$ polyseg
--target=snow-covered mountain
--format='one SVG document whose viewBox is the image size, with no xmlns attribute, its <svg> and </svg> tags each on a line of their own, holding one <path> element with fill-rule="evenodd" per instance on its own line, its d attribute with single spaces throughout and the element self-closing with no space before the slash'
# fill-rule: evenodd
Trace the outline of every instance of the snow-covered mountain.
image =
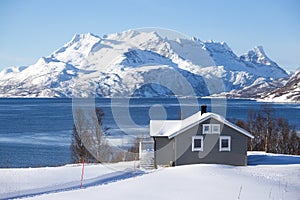
<svg viewBox="0 0 300 200">
<path fill-rule="evenodd" d="M 300 102 L 300 69 L 298 69 L 285 83 L 282 87 L 277 88 L 261 96 L 263 100 L 281 102 L 281 101 L 286 102 L 286 101 L 295 102 Z"/>
<path fill-rule="evenodd" d="M 129 30 L 121 33 L 111 34 L 100 37 L 89 33 L 85 34 L 75 35 L 72 40 L 49 56 L 40 58 L 35 64 L 25 67 L 13 67 L 7 68 L 0 72 L 0 97 L 83 97 L 93 95 L 106 97 L 137 96 L 147 97 L 176 95 L 181 96 L 205 96 L 222 92 L 228 92 L 259 84 L 270 82 L 275 79 L 287 77 L 287 73 L 265 55 L 262 47 L 257 47 L 238 58 L 225 42 L 220 43 L 212 41 L 204 42 L 196 38 L 185 38 L 169 39 L 155 32 L 145 32 Z"/>
<path fill-rule="evenodd" d="M 263 81 L 256 84 L 253 84 L 242 89 L 238 90 L 233 90 L 229 92 L 224 92 L 220 94 L 212 95 L 215 96 L 219 96 L 217 97 L 223 96 L 229 98 L 246 98 L 261 99 L 261 97 L 267 93 L 272 91 L 283 86 L 286 82 L 288 78 L 289 77 L 287 77 L 283 78 L 277 79 L 273 81 L 267 81 L 269 82 Z"/>
<path fill-rule="evenodd" d="M 240 90 L 233 90 L 229 92 L 225 92 L 221 94 L 213 95 L 216 96 L 223 96 L 229 98 L 254 98 L 261 101 L 282 102 L 300 102 L 300 68 L 292 76 L 278 79 L 270 82 L 263 82 L 253 85 L 244 88 Z"/>
</svg>

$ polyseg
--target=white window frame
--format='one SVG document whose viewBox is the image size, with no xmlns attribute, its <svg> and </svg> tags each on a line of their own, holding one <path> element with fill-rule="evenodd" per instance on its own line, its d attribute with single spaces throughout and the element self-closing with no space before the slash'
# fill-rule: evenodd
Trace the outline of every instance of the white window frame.
<svg viewBox="0 0 300 200">
<path fill-rule="evenodd" d="M 211 134 L 211 124 L 203 124 L 203 134 Z M 205 128 L 208 127 L 208 131 L 205 131 Z"/>
<path fill-rule="evenodd" d="M 219 139 L 219 151 L 231 151 L 231 136 L 220 136 Z M 228 147 L 222 147 L 222 140 L 228 140 Z"/>
<path fill-rule="evenodd" d="M 193 136 L 192 139 L 192 151 L 203 151 L 203 136 Z M 194 147 L 194 140 L 196 139 L 201 139 L 201 148 L 198 148 Z"/>
<path fill-rule="evenodd" d="M 220 134 L 220 124 L 212 124 L 211 130 L 212 134 Z M 217 127 L 217 131 L 214 130 L 215 127 Z"/>
<path fill-rule="evenodd" d="M 221 131 L 220 130 L 221 126 L 220 128 L 220 124 L 203 124 L 203 126 L 202 133 L 205 134 L 220 134 Z M 217 131 L 214 131 L 214 128 L 217 127 Z M 208 126 L 208 131 L 205 131 L 205 130 Z"/>
</svg>

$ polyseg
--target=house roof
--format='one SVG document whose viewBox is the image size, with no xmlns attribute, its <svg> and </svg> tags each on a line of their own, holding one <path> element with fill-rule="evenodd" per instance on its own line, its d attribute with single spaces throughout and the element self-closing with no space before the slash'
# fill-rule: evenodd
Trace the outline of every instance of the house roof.
<svg viewBox="0 0 300 200">
<path fill-rule="evenodd" d="M 253 138 L 255 138 L 249 132 L 228 121 L 223 117 L 217 114 L 213 113 L 205 113 L 201 115 L 200 111 L 182 120 L 151 120 L 150 123 L 150 136 L 153 137 L 167 137 L 170 139 L 200 123 L 207 120 L 211 118 L 213 118 L 222 123 L 234 129 L 248 137 Z"/>
</svg>

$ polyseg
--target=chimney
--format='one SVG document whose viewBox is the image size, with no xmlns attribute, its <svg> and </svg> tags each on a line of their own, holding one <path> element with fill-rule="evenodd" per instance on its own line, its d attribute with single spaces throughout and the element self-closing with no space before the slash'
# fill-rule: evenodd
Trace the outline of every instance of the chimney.
<svg viewBox="0 0 300 200">
<path fill-rule="evenodd" d="M 207 106 L 206 105 L 202 105 L 201 108 L 201 115 L 207 112 Z"/>
</svg>

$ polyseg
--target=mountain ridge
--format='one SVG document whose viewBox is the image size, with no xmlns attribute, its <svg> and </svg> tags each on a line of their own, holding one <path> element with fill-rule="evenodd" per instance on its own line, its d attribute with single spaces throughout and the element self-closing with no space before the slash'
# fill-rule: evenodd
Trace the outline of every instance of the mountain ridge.
<svg viewBox="0 0 300 200">
<path fill-rule="evenodd" d="M 99 97 L 134 96 L 148 97 L 155 96 L 170 96 L 170 89 L 174 96 L 203 96 L 236 90 L 255 84 L 272 81 L 279 78 L 288 77 L 288 74 L 273 61 L 267 57 L 262 47 L 258 47 L 239 57 L 235 54 L 225 42 L 217 42 L 211 41 L 203 42 L 197 38 L 184 38 L 170 39 L 161 36 L 156 32 L 141 32 L 134 30 L 130 30 L 120 33 L 110 34 L 100 37 L 91 33 L 83 34 L 75 34 L 71 40 L 48 56 L 40 58 L 35 64 L 21 68 L 14 67 L 5 69 L 0 72 L 0 97 L 81 97 L 94 95 Z M 177 80 L 176 84 L 172 83 Z"/>
</svg>

